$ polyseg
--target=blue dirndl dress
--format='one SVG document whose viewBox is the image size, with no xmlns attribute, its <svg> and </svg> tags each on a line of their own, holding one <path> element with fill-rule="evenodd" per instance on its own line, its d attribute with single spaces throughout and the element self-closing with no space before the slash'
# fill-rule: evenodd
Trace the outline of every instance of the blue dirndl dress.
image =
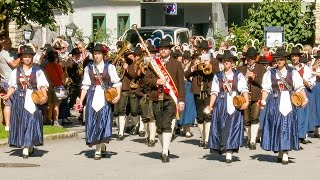
<svg viewBox="0 0 320 180">
<path fill-rule="evenodd" d="M 19 147 L 38 146 L 43 145 L 43 118 L 41 110 L 39 109 L 40 105 L 36 105 L 36 111 L 32 114 L 24 108 L 26 95 L 26 89 L 24 89 L 20 81 L 20 79 L 24 77 L 20 75 L 20 71 L 17 67 L 16 76 L 17 88 L 14 92 L 12 102 L 10 124 L 9 141 L 9 145 L 15 147 Z M 37 80 L 36 73 L 41 69 L 33 65 L 32 71 L 29 77 L 29 81 L 33 89 L 37 89 Z"/>
<path fill-rule="evenodd" d="M 316 84 L 314 88 L 313 89 L 313 93 L 315 94 L 315 98 L 316 112 L 316 120 L 315 124 L 316 126 L 320 126 L 320 77 L 318 78 L 317 79 Z"/>
<path fill-rule="evenodd" d="M 296 108 L 291 103 L 286 105 L 292 107 L 292 110 L 285 116 L 281 113 L 279 109 L 281 97 L 281 93 L 278 87 L 278 81 L 276 78 L 276 69 L 270 69 L 271 73 L 272 91 L 267 95 L 271 97 L 266 99 L 265 114 L 262 127 L 262 131 L 261 148 L 268 151 L 273 151 L 275 152 L 293 150 L 299 150 L 298 125 L 298 121 L 297 117 Z M 292 78 L 293 69 L 288 66 L 286 80 L 291 87 L 293 83 Z M 291 101 L 290 97 L 289 99 L 290 103 Z"/>
<path fill-rule="evenodd" d="M 217 153 L 221 154 L 228 151 L 238 152 L 239 147 L 243 145 L 244 132 L 244 128 L 243 111 L 236 109 L 231 115 L 227 111 L 227 99 L 228 93 L 224 91 L 223 86 L 223 80 L 222 71 L 216 74 L 219 81 L 220 91 L 217 95 L 212 114 L 211 126 L 210 129 L 209 142 L 208 142 L 211 153 Z M 238 80 L 239 71 L 234 71 L 233 83 L 232 87 L 233 91 L 239 93 L 237 92 Z"/>
<path fill-rule="evenodd" d="M 194 98 L 194 94 L 191 91 L 191 82 L 187 80 L 185 84 L 185 93 L 186 91 L 185 100 L 185 109 L 182 113 L 181 117 L 182 117 L 178 122 L 178 124 L 183 126 L 184 125 L 193 125 L 196 117 L 197 117 L 196 107 Z"/>
<path fill-rule="evenodd" d="M 87 92 L 87 97 L 85 113 L 86 122 L 85 126 L 86 140 L 86 144 L 90 146 L 96 145 L 102 143 L 108 143 L 111 139 L 112 131 L 111 110 L 111 106 L 106 100 L 103 107 L 97 112 L 93 109 L 92 105 L 96 86 L 99 82 L 93 71 L 93 62 L 88 65 L 88 70 L 91 81 L 91 85 Z M 109 62 L 105 62 L 104 67 L 103 73 L 101 75 L 102 79 L 105 84 L 106 88 L 110 87 L 110 77 L 108 72 L 108 68 Z M 105 99 L 104 93 L 98 97 Z"/>
</svg>

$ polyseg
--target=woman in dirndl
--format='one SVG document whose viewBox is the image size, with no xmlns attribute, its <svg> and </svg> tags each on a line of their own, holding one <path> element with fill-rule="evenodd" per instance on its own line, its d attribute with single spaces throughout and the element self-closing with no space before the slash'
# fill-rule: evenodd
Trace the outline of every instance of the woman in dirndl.
<svg viewBox="0 0 320 180">
<path fill-rule="evenodd" d="M 47 102 L 48 99 L 47 94 L 47 89 L 49 85 L 47 80 L 42 70 L 37 66 L 33 66 L 33 58 L 35 54 L 35 48 L 30 44 L 29 44 L 18 47 L 18 55 L 20 58 L 21 66 L 13 70 L 9 82 L 9 87 L 7 95 L 3 97 L 6 102 L 12 95 L 12 108 L 10 122 L 9 145 L 13 147 L 23 147 L 22 156 L 24 158 L 28 158 L 34 151 L 34 146 L 38 146 L 43 145 L 43 118 L 41 110 L 40 111 L 39 106 Z M 37 90 L 41 91 L 43 95 L 40 99 L 40 103 L 36 105 L 33 101 L 31 96 L 32 92 Z"/>
<path fill-rule="evenodd" d="M 94 158 L 96 160 L 100 160 L 102 156 L 106 154 L 106 148 L 105 143 L 109 143 L 111 139 L 112 131 L 111 104 L 106 101 L 105 97 L 104 90 L 101 83 L 103 83 L 106 89 L 111 87 L 115 87 L 117 91 L 117 96 L 113 99 L 112 103 L 114 104 L 118 102 L 120 98 L 120 92 L 122 84 L 116 70 L 115 66 L 108 62 L 109 61 L 104 61 L 104 57 L 107 52 L 107 47 L 101 44 L 96 44 L 93 49 L 93 54 L 94 62 L 89 63 L 84 70 L 84 75 L 82 83 L 82 88 L 80 99 L 81 105 L 87 95 L 85 111 L 86 126 L 85 124 L 86 140 L 86 144 L 91 147 L 96 145 L 96 148 Z M 99 73 L 97 76 L 97 71 Z"/>
<path fill-rule="evenodd" d="M 299 150 L 299 144 L 298 122 L 296 108 L 293 104 L 290 97 L 293 92 L 300 92 L 305 99 L 302 103 L 302 107 L 306 106 L 308 102 L 304 89 L 305 87 L 302 79 L 298 71 L 291 67 L 287 66 L 287 57 L 290 55 L 282 48 L 278 48 L 276 52 L 273 56 L 277 64 L 277 67 L 269 69 L 264 75 L 262 83 L 262 96 L 261 105 L 263 109 L 264 107 L 266 112 L 262 127 L 262 133 L 261 148 L 267 151 L 279 152 L 278 161 L 285 165 L 289 163 L 288 151 L 293 150 Z M 270 96 L 270 98 L 266 97 Z"/>
<path fill-rule="evenodd" d="M 226 153 L 226 163 L 232 163 L 232 156 L 234 152 L 238 152 L 239 147 L 243 145 L 244 127 L 243 110 L 247 108 L 249 104 L 248 95 L 248 90 L 247 83 L 243 74 L 236 70 L 231 67 L 236 59 L 236 57 L 231 54 L 230 50 L 225 50 L 223 55 L 218 54 L 216 58 L 222 62 L 224 66 L 224 70 L 217 73 L 214 77 L 212 82 L 210 102 L 209 106 L 205 108 L 204 112 L 208 113 L 213 110 L 210 131 L 209 140 L 209 144 L 210 152 L 219 154 Z M 237 110 L 233 104 L 233 97 L 241 94 L 245 99 L 245 103 Z"/>
</svg>

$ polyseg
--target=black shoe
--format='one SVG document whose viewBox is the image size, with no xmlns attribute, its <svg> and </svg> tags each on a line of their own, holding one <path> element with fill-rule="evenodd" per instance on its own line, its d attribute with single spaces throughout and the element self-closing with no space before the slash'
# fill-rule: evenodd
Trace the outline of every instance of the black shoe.
<svg viewBox="0 0 320 180">
<path fill-rule="evenodd" d="M 139 137 L 145 137 L 146 132 L 142 131 L 139 131 Z"/>
<path fill-rule="evenodd" d="M 202 142 L 200 139 L 199 147 L 204 147 L 204 143 L 205 144 L 203 140 Z"/>
<path fill-rule="evenodd" d="M 250 143 L 249 148 L 251 150 L 256 150 L 256 143 Z"/>
<path fill-rule="evenodd" d="M 148 147 L 155 147 L 155 140 L 150 140 L 148 144 Z"/>
<path fill-rule="evenodd" d="M 117 139 L 118 141 L 122 141 L 124 139 L 124 135 L 118 135 Z"/>
<path fill-rule="evenodd" d="M 29 158 L 29 155 L 27 155 L 23 154 L 22 156 L 24 160 L 25 159 Z"/>
<path fill-rule="evenodd" d="M 163 154 L 162 154 L 161 157 L 162 162 L 164 163 L 168 163 L 170 161 L 169 158 L 170 160 L 169 155 Z"/>
<path fill-rule="evenodd" d="M 284 165 L 288 165 L 289 161 L 285 161 L 283 159 L 281 163 Z"/>
<path fill-rule="evenodd" d="M 69 125 L 73 123 L 67 118 L 63 118 L 61 121 L 62 126 L 67 125 Z"/>
<path fill-rule="evenodd" d="M 134 135 L 138 134 L 138 132 L 137 127 L 133 127 L 130 132 L 130 135 Z"/>
<path fill-rule="evenodd" d="M 226 159 L 226 163 L 231 163 L 233 161 L 230 159 Z"/>
<path fill-rule="evenodd" d="M 208 142 L 205 142 L 203 148 L 205 149 L 209 149 L 208 144 Z"/>
<path fill-rule="evenodd" d="M 149 145 L 149 138 L 148 136 L 145 140 L 145 145 Z"/>
</svg>

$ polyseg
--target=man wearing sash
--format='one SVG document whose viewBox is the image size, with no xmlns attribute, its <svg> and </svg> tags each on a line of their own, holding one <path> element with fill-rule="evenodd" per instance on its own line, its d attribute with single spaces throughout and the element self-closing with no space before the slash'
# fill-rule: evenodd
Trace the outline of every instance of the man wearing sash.
<svg viewBox="0 0 320 180">
<path fill-rule="evenodd" d="M 164 39 L 160 41 L 159 50 L 160 58 L 157 58 L 150 62 L 151 69 L 149 68 L 146 73 L 145 81 L 145 85 L 150 87 L 149 97 L 153 102 L 153 108 L 154 114 L 156 121 L 157 131 L 162 147 L 162 152 L 161 159 L 163 163 L 169 162 L 169 147 L 172 135 L 172 120 L 176 118 L 177 110 L 182 111 L 184 108 L 184 97 L 185 93 L 184 72 L 181 63 L 170 57 L 170 49 L 172 46 L 169 41 Z"/>
<path fill-rule="evenodd" d="M 200 52 L 201 56 L 194 59 L 194 60 L 188 69 L 185 73 L 185 77 L 188 79 L 192 77 L 191 91 L 194 95 L 197 113 L 197 117 L 198 127 L 200 132 L 201 138 L 199 145 L 199 147 L 203 147 L 204 149 L 208 149 L 208 143 L 210 128 L 211 119 L 210 115 L 204 113 L 203 110 L 205 107 L 209 105 L 210 90 L 213 77 L 215 73 L 219 72 L 219 62 L 215 59 L 211 59 L 211 54 L 207 53 L 208 49 L 209 49 L 207 41 L 203 40 L 200 44 L 198 48 L 198 52 Z M 204 70 L 199 67 L 203 64 L 211 67 L 212 69 L 210 73 L 204 74 Z"/>
<path fill-rule="evenodd" d="M 260 112 L 259 107 L 257 102 L 261 99 L 261 89 L 262 91 L 261 85 L 263 76 L 266 70 L 262 65 L 256 63 L 257 61 L 257 57 L 259 54 L 254 47 L 250 47 L 244 55 L 245 55 L 247 62 L 248 63 L 244 65 L 237 68 L 242 74 L 244 74 L 247 81 L 249 92 L 249 100 L 250 102 L 248 108 L 244 110 L 244 120 L 245 130 L 247 134 L 248 138 L 248 145 L 250 150 L 255 150 L 256 148 L 256 140 L 258 132 L 259 126 L 259 114 Z"/>
</svg>

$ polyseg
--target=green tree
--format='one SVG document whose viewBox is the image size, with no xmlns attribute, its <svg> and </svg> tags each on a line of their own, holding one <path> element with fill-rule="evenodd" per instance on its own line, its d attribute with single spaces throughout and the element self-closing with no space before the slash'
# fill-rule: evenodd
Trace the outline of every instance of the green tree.
<svg viewBox="0 0 320 180">
<path fill-rule="evenodd" d="M 259 39 L 264 44 L 264 28 L 267 26 L 283 26 L 284 28 L 285 41 L 295 43 L 310 43 L 314 32 L 315 24 L 314 16 L 312 11 L 313 7 L 311 5 L 307 5 L 305 12 L 301 11 L 302 5 L 301 7 L 302 0 L 285 0 L 287 1 L 279 0 L 264 0 L 256 7 L 254 6 L 248 10 L 249 17 L 244 23 L 247 27 L 247 31 L 250 31 L 254 38 Z"/>
<path fill-rule="evenodd" d="M 301 7 L 302 0 L 286 0 L 285 2 L 282 0 L 264 0 L 256 6 L 251 7 L 248 11 L 250 17 L 244 21 L 243 26 L 238 26 L 233 24 L 229 29 L 229 37 L 233 35 L 235 37 L 228 39 L 229 43 L 238 47 L 238 50 L 242 50 L 243 46 L 247 44 L 251 47 L 251 43 L 247 43 L 249 39 L 258 39 L 260 42 L 260 46 L 265 44 L 264 29 L 267 26 L 283 26 L 284 28 L 285 41 L 291 43 L 313 44 L 313 38 L 315 26 L 315 21 L 314 16 L 312 10 L 315 8 L 311 5 L 306 5 L 306 11 L 302 11 L 302 5 Z M 221 38 L 225 40 L 225 37 Z"/>
<path fill-rule="evenodd" d="M 50 29 L 54 29 L 56 22 L 54 16 L 54 12 L 60 12 L 66 14 L 73 11 L 73 9 L 70 0 L 0 0 L 0 30 L 2 34 L 8 35 L 8 26 L 11 21 L 16 21 L 17 25 L 21 27 L 22 26 L 27 24 L 31 21 L 37 23 L 42 26 L 49 26 Z"/>
</svg>

